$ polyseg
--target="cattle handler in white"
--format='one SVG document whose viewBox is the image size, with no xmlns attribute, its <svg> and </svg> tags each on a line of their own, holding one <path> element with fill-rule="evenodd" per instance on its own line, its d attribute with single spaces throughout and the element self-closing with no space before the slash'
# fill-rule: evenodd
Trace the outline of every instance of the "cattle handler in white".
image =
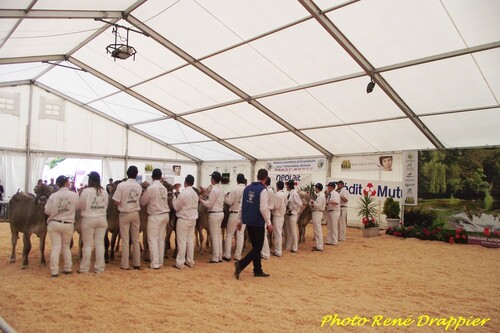
<svg viewBox="0 0 500 333">
<path fill-rule="evenodd" d="M 168 189 L 161 183 L 162 173 L 160 169 L 157 168 L 152 171 L 152 177 L 153 181 L 152 185 L 147 188 L 140 200 L 140 204 L 143 206 L 147 206 L 148 217 L 147 228 L 147 235 L 151 258 L 150 268 L 157 269 L 163 267 L 164 259 L 166 226 L 169 221 L 169 216 L 170 208 L 168 204 Z"/>
<path fill-rule="evenodd" d="M 241 204 L 241 200 L 244 188 L 245 188 L 245 178 L 243 174 L 239 173 L 236 178 L 237 182 L 237 186 L 230 191 L 228 195 L 225 199 L 225 203 L 229 206 L 229 216 L 227 226 L 226 238 L 225 243 L 225 248 L 223 256 L 223 260 L 230 261 L 231 255 L 232 240 L 237 229 L 239 223 L 238 216 Z M 244 240 L 243 233 L 237 233 L 236 238 L 236 242 L 235 259 L 240 260 Z"/>
<path fill-rule="evenodd" d="M 299 212 L 302 206 L 302 202 L 300 196 L 295 188 L 295 182 L 292 180 L 285 182 L 286 188 L 289 193 L 287 197 L 288 202 L 285 217 L 285 233 L 286 249 L 288 249 L 293 253 L 297 253 L 298 249 L 298 237 L 297 233 L 298 229 L 297 221 Z"/>
<path fill-rule="evenodd" d="M 335 182 L 329 182 L 327 185 L 327 191 L 328 193 L 326 201 L 326 214 L 327 230 L 326 245 L 337 245 L 338 243 L 339 226 L 340 210 L 340 194 L 334 190 L 336 186 Z"/>
<path fill-rule="evenodd" d="M 176 261 L 177 262 L 172 266 L 181 270 L 184 266 L 185 263 L 187 267 L 193 268 L 195 264 L 194 259 L 194 245 L 193 241 L 194 237 L 194 230 L 198 216 L 198 203 L 199 199 L 197 193 L 193 190 L 194 178 L 191 174 L 185 177 L 184 187 L 184 191 L 180 193 L 178 191 L 178 187 L 174 187 L 176 192 L 172 200 L 172 204 L 177 216 L 176 231 L 177 245 L 178 249 Z"/>
<path fill-rule="evenodd" d="M 338 191 L 340 196 L 340 209 L 341 211 L 339 221 L 339 241 L 346 241 L 347 214 L 348 209 L 349 193 L 348 189 L 344 186 L 344 182 L 340 180 L 340 181 L 337 182 Z"/>
<path fill-rule="evenodd" d="M 59 256 L 62 248 L 64 261 L 63 274 L 72 274 L 72 260 L 70 247 L 70 243 L 73 235 L 74 229 L 75 214 L 79 199 L 78 194 L 69 190 L 69 178 L 62 175 L 57 178 L 56 183 L 60 190 L 50 196 L 45 206 L 45 212 L 48 216 L 48 226 L 47 230 L 51 241 L 51 248 L 50 263 L 51 277 L 59 277 Z"/>
<path fill-rule="evenodd" d="M 138 172 L 137 167 L 132 165 L 128 168 L 127 173 L 128 178 L 127 181 L 119 183 L 112 199 L 120 212 L 119 217 L 120 236 L 122 241 L 122 247 L 121 270 L 129 270 L 129 237 L 131 236 L 132 240 L 133 262 L 133 268 L 139 270 L 140 270 L 140 254 L 139 231 L 140 221 L 139 217 L 140 205 L 139 201 L 142 193 L 142 188 L 136 180 Z"/>
<path fill-rule="evenodd" d="M 211 242 L 212 242 L 212 258 L 208 263 L 218 263 L 222 262 L 223 251 L 222 250 L 222 245 L 221 226 L 224 216 L 223 208 L 224 202 L 224 192 L 220 183 L 222 179 L 222 175 L 218 171 L 214 171 L 211 175 L 211 180 L 212 188 L 207 201 L 200 197 L 200 201 L 208 210 L 208 219 Z"/>
<path fill-rule="evenodd" d="M 94 273 L 99 274 L 105 271 L 105 256 L 104 239 L 108 225 L 106 217 L 106 213 L 108 204 L 108 194 L 101 185 L 99 173 L 93 171 L 88 174 L 88 187 L 82 191 L 79 201 L 79 208 L 81 209 L 82 221 L 81 225 L 83 246 L 82 253 L 82 258 L 80 265 L 79 274 L 89 274 L 92 248 L 92 243 L 94 240 L 95 248 L 95 256 Z"/>
<path fill-rule="evenodd" d="M 323 236 L 321 223 L 323 217 L 323 213 L 325 209 L 325 196 L 323 190 L 323 186 L 320 182 L 314 185 L 314 190 L 316 194 L 316 200 L 310 200 L 310 204 L 312 211 L 312 219 L 314 235 L 315 245 L 312 249 L 314 251 L 323 251 Z"/>
<path fill-rule="evenodd" d="M 284 191 L 284 185 L 283 181 L 279 181 L 276 183 L 277 191 L 275 198 L 275 204 L 274 209 L 272 213 L 272 221 L 274 229 L 273 233 L 274 237 L 274 250 L 273 255 L 277 257 L 282 257 L 282 235 L 284 222 L 284 218 L 286 210 L 287 202 L 287 197 Z"/>
</svg>

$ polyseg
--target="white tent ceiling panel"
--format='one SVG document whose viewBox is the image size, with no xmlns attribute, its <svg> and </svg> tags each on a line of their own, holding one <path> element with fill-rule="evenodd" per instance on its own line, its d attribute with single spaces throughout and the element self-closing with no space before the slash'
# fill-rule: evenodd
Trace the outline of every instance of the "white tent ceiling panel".
<svg viewBox="0 0 500 333">
<path fill-rule="evenodd" d="M 164 116 L 163 113 L 137 99 L 126 93 L 122 92 L 111 96 L 110 96 L 102 100 L 98 100 L 88 105 L 116 119 L 128 124 L 139 121 L 154 119 Z"/>
<path fill-rule="evenodd" d="M 253 37 L 275 29 L 284 25 L 302 18 L 308 15 L 304 8 L 297 1 L 281 0 L 275 0 L 271 1 L 265 0 L 241 1 L 236 2 L 232 0 L 220 0 L 216 1 L 208 0 L 198 0 L 197 3 L 204 8 L 243 40 L 247 40 Z"/>
<path fill-rule="evenodd" d="M 457 1 L 453 0 L 442 0 L 444 5 L 461 35 L 469 47 L 488 43 L 500 40 L 500 1 L 494 0 Z"/>
<path fill-rule="evenodd" d="M 186 157 L 160 144 L 150 140 L 136 133 L 129 131 L 129 148 L 128 153 L 130 156 L 150 158 L 167 159 L 178 160 L 191 160 Z"/>
<path fill-rule="evenodd" d="M 443 6 L 440 1 L 432 0 L 411 1 L 391 0 L 380 0 L 376 1 L 360 1 L 327 14 L 332 21 L 356 47 L 375 67 L 379 67 L 463 48 L 465 45 Z M 456 1 L 461 3 L 466 1 Z"/>
<path fill-rule="evenodd" d="M 51 65 L 39 63 L 20 63 L 22 64 L 0 65 L 0 82 L 7 82 L 25 80 L 30 80 L 42 72 Z"/>
<path fill-rule="evenodd" d="M 350 126 L 356 133 L 361 136 L 375 148 L 375 151 L 396 151 L 418 149 L 430 149 L 435 147 L 432 144 L 414 125 L 409 119 L 401 119 L 399 120 L 387 121 L 354 125 Z"/>
<path fill-rule="evenodd" d="M 38 79 L 38 81 L 58 91 L 83 103 L 89 102 L 117 92 L 119 89 L 111 85 L 91 74 L 78 70 L 74 70 L 67 68 L 55 66 L 51 70 Z M 66 62 L 62 62 L 60 65 L 76 67 L 71 64 Z"/>
<path fill-rule="evenodd" d="M 360 67 L 332 37 L 314 20 L 310 20 L 257 40 L 249 45 L 280 70 L 292 79 L 299 85 L 354 73 L 362 71 Z"/>
<path fill-rule="evenodd" d="M 38 0 L 35 5 L 33 9 L 54 10 L 117 10 L 122 11 L 126 9 L 138 0 L 105 0 L 107 1 L 97 0 L 74 1 L 62 0 Z"/>
<path fill-rule="evenodd" d="M 40 19 L 36 20 L 23 20 L 11 36 L 0 50 L 0 57 L 15 57 L 60 54 L 65 54 L 77 46 L 81 41 L 89 36 L 102 26 L 102 23 L 98 23 L 92 20 L 59 20 Z"/>
<path fill-rule="evenodd" d="M 261 93 L 278 90 L 284 88 L 297 86 L 296 82 L 284 73 L 261 54 L 249 45 L 244 45 L 225 52 L 202 61 L 206 65 L 227 80 L 250 95 L 255 95 Z"/>
<path fill-rule="evenodd" d="M 416 114 L 421 114 L 492 105 L 497 104 L 489 87 L 474 60 L 472 55 L 467 55 L 410 67 L 385 73 L 383 75 L 395 90 L 405 101 Z"/>
<path fill-rule="evenodd" d="M 330 110 L 344 123 L 350 123 L 363 121 L 378 120 L 387 118 L 403 116 L 403 113 L 381 89 L 375 88 L 372 93 L 366 94 L 366 85 L 371 80 L 367 77 L 358 78 L 343 81 L 332 84 L 318 86 L 313 88 L 307 89 L 308 93 L 316 99 L 320 103 Z M 322 125 L 326 125 L 329 123 L 325 121 Z"/>
<path fill-rule="evenodd" d="M 435 132 L 440 140 L 448 148 L 456 147 L 495 146 L 500 144 L 500 134 L 499 130 L 500 118 L 500 108 L 494 108 L 492 109 L 457 113 L 422 117 L 422 120 L 430 130 Z"/>
<path fill-rule="evenodd" d="M 226 26 L 194 0 L 172 1 L 155 0 L 148 1 L 137 9 L 132 14 L 182 49 L 195 58 L 201 57 L 225 47 L 241 42 L 241 39 Z"/>
<path fill-rule="evenodd" d="M 259 100 L 262 104 L 270 109 L 279 116 L 296 128 L 307 128 L 320 126 L 341 124 L 342 122 L 332 111 L 328 109 L 320 102 L 312 96 L 306 91 L 300 90 L 290 93 L 277 95 L 265 98 Z"/>
<path fill-rule="evenodd" d="M 106 52 L 106 47 L 115 43 L 111 26 L 106 32 L 100 35 L 87 44 L 74 54 L 74 57 L 80 61 L 87 64 L 111 78 L 128 87 L 146 80 L 185 64 L 182 59 L 154 41 L 153 39 L 130 31 L 129 38 L 129 45 L 134 47 L 138 53 L 135 56 L 135 61 L 132 57 L 126 60 L 116 59 Z M 126 37 L 126 33 L 123 29 L 119 29 L 120 37 Z M 122 44 L 125 42 L 118 39 L 117 44 Z M 119 24 L 124 24 L 121 20 Z"/>
<path fill-rule="evenodd" d="M 258 159 L 282 158 L 308 156 L 318 156 L 322 154 L 293 133 L 287 132 L 288 133 L 283 133 L 246 138 L 228 140 L 229 143 L 246 152 Z"/>
<path fill-rule="evenodd" d="M 216 142 L 210 141 L 212 142 L 205 142 L 189 144 L 183 144 L 175 145 L 175 147 L 183 151 L 204 161 L 231 160 L 239 160 L 244 158 L 240 155 L 220 144 Z"/>
<path fill-rule="evenodd" d="M 316 129 L 304 131 L 305 134 L 319 144 L 327 149 L 334 154 L 349 154 L 356 153 L 375 152 L 376 148 L 348 126 L 343 126 L 339 127 Z"/>
<path fill-rule="evenodd" d="M 11 31 L 14 26 L 17 22 L 19 20 L 15 19 L 4 19 L 6 20 L 2 20 L 2 22 L 0 25 L 0 37 L 2 43 L 3 41 L 3 40 Z M 3 7 L 3 2 L 2 5 Z"/>
<path fill-rule="evenodd" d="M 28 122 L 29 108 L 29 88 L 28 84 L 23 86 L 9 87 L 0 88 L 0 120 L 2 137 L 1 142 L 1 147 L 7 148 L 24 149 L 26 148 L 26 130 Z"/>
<path fill-rule="evenodd" d="M 1 7 L 4 9 L 23 9 L 27 8 L 32 1 L 33 0 L 2 0 L 1 2 L 0 0 Z"/>
<path fill-rule="evenodd" d="M 136 125 L 136 128 L 143 131 L 148 134 L 159 139 L 160 140 L 169 144 L 186 143 L 197 141 L 208 141 L 209 138 L 189 127 L 173 119 L 168 119 L 159 121 Z"/>
<path fill-rule="evenodd" d="M 286 129 L 263 113 L 247 103 L 239 103 L 229 106 L 183 116 L 182 117 L 200 127 L 209 129 L 215 135 L 220 138 L 230 138 L 253 135 L 265 134 L 273 132 L 283 131 Z"/>
<path fill-rule="evenodd" d="M 335 6 L 337 6 L 345 3 L 349 1 L 343 0 L 315 0 L 316 5 L 322 10 L 326 10 Z"/>
<path fill-rule="evenodd" d="M 173 112 L 178 113 L 238 99 L 238 96 L 234 94 L 192 66 L 186 66 L 176 71 L 135 87 L 132 89 Z"/>
<path fill-rule="evenodd" d="M 493 93 L 495 96 L 496 101 L 500 101 L 500 65 L 499 67 L 500 59 L 500 49 L 496 49 L 477 53 L 473 55 L 480 69 Z"/>
</svg>

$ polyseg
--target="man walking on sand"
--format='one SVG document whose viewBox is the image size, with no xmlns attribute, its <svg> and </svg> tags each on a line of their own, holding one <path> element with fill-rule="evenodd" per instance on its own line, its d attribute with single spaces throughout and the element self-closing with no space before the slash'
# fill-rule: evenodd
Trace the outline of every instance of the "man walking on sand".
<svg viewBox="0 0 500 333">
<path fill-rule="evenodd" d="M 252 246 L 251 251 L 240 261 L 235 263 L 235 269 L 234 274 L 237 280 L 241 272 L 252 262 L 254 267 L 254 277 L 269 277 L 270 275 L 263 272 L 261 262 L 261 253 L 264 241 L 265 227 L 270 233 L 274 230 L 270 220 L 270 213 L 268 203 L 268 192 L 266 189 L 266 182 L 268 175 L 267 169 L 259 169 L 257 175 L 257 182 L 254 182 L 245 188 L 243 193 L 241 210 L 238 216 L 246 227 Z"/>
</svg>

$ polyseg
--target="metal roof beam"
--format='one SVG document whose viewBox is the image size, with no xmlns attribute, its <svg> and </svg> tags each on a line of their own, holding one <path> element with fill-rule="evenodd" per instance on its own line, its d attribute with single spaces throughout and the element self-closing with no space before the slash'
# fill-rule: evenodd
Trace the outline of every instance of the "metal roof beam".
<svg viewBox="0 0 500 333">
<path fill-rule="evenodd" d="M 313 1 L 309 0 L 298 0 L 304 7 L 318 22 L 358 64 L 368 75 L 372 77 L 378 85 L 389 97 L 427 138 L 436 148 L 444 148 L 444 146 L 430 130 L 425 125 L 395 91 L 382 76 L 381 74 L 375 73 L 375 68 L 370 63 L 330 20 L 316 5 Z"/>
<path fill-rule="evenodd" d="M 12 64 L 29 63 L 33 62 L 54 61 L 61 61 L 65 60 L 65 55 L 60 54 L 58 55 L 53 55 L 31 56 L 20 57 L 4 58 L 0 58 L 0 65 L 5 64 Z"/>
<path fill-rule="evenodd" d="M 0 18 L 15 19 L 85 19 L 92 19 L 96 18 L 107 19 L 122 19 L 122 11 L 101 11 L 79 10 L 36 10 L 32 9 L 27 12 L 24 10 L 14 10 L 4 9 L 0 11 Z"/>
<path fill-rule="evenodd" d="M 333 156 L 330 152 L 320 146 L 314 141 L 296 129 L 290 124 L 272 112 L 257 101 L 251 100 L 250 96 L 230 82 L 225 79 L 197 60 L 180 48 L 168 40 L 151 28 L 130 14 L 126 19 L 128 22 L 144 32 L 149 36 L 168 49 L 195 67 L 203 73 L 241 98 L 247 101 L 262 112 L 269 116 L 281 125 L 286 128 L 306 142 L 328 157 Z"/>
</svg>

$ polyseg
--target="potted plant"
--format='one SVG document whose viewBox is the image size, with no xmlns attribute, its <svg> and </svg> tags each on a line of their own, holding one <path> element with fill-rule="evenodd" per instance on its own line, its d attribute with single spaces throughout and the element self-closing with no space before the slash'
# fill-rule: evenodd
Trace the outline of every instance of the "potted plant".
<svg viewBox="0 0 500 333">
<path fill-rule="evenodd" d="M 387 226 L 389 227 L 396 228 L 399 226 L 400 218 L 399 216 L 400 212 L 400 206 L 398 201 L 395 201 L 393 197 L 389 197 L 385 200 L 383 208 L 383 212 L 386 216 Z"/>
<path fill-rule="evenodd" d="M 379 235 L 379 225 L 375 217 L 378 212 L 376 207 L 377 205 L 373 196 L 365 195 L 359 198 L 357 205 L 358 216 L 362 218 L 362 222 L 364 226 L 363 231 L 363 237 L 373 237 Z"/>
</svg>

